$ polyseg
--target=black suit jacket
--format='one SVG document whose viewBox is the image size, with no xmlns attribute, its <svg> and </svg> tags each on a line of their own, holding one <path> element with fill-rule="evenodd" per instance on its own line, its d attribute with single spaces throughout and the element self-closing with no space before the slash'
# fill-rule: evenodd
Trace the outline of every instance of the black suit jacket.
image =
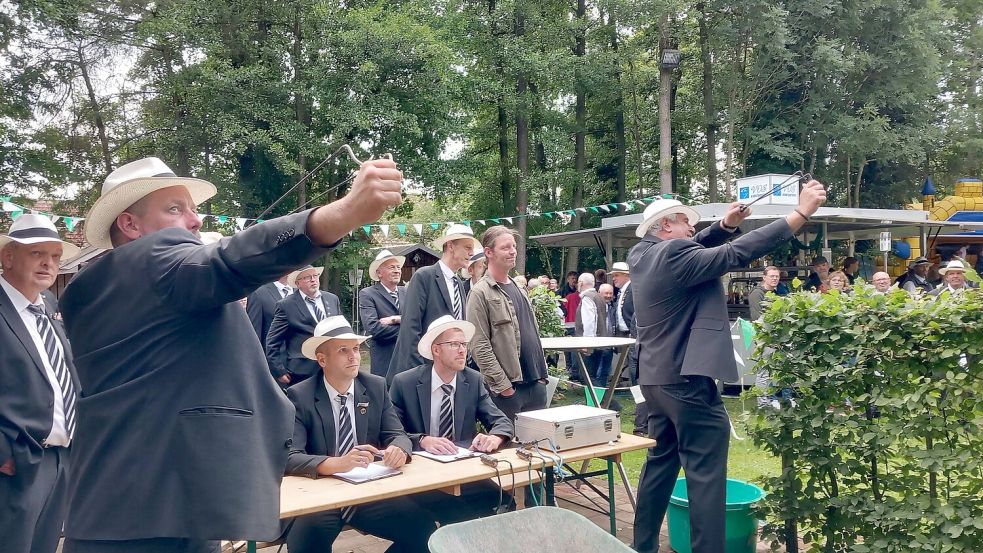
<svg viewBox="0 0 983 553">
<path fill-rule="evenodd" d="M 452 300 L 439 263 L 416 270 L 406 289 L 406 299 L 401 306 L 403 311 L 399 333 L 387 374 L 387 381 L 391 383 L 395 375 L 421 364 L 425 361 L 417 352 L 418 342 L 432 321 L 444 315 L 453 315 Z M 466 303 L 468 293 L 461 282 L 462 300 Z M 462 304 L 462 312 L 466 313 L 466 307 Z"/>
<path fill-rule="evenodd" d="M 17 473 L 14 478 L 21 478 L 25 482 L 33 481 L 34 470 L 42 457 L 42 442 L 51 432 L 55 394 L 46 374 L 42 359 L 46 352 L 36 347 L 22 318 L 15 310 L 12 302 L 4 289 L 0 287 L 0 350 L 2 354 L 2 376 L 0 380 L 0 464 L 13 457 Z M 70 346 L 59 321 L 52 321 L 52 326 L 64 350 L 66 363 L 77 392 L 79 384 Z M 45 297 L 46 311 L 53 314 Z M 0 478 L 11 478 L 1 474 Z"/>
<path fill-rule="evenodd" d="M 69 478 L 69 510 L 64 534 L 69 538 L 84 540 L 125 540 L 162 537 L 271 540 L 279 535 L 279 489 L 292 432 L 293 408 L 269 374 L 264 353 L 238 300 L 263 285 L 326 254 L 330 249 L 315 246 L 305 234 L 310 211 L 267 221 L 206 247 L 186 229 L 167 228 L 111 250 L 76 274 L 62 297 L 61 306 L 81 382 L 76 433 L 72 448 L 73 468 Z"/>
<path fill-rule="evenodd" d="M 247 299 L 247 303 L 246 312 L 260 342 L 265 347 L 266 337 L 273 319 L 276 305 L 282 298 L 278 289 L 276 283 L 268 283 L 255 290 Z"/>
<path fill-rule="evenodd" d="M 294 431 L 285 474 L 318 478 L 317 466 L 327 458 L 338 455 L 334 415 L 324 380 L 319 374 L 287 389 L 287 395 L 295 407 Z M 412 445 L 404 430 L 387 394 L 385 378 L 361 372 L 355 378 L 354 391 L 356 444 L 371 444 L 380 449 L 395 445 L 405 451 L 410 461 Z M 364 414 L 359 406 L 365 406 Z"/>
<path fill-rule="evenodd" d="M 385 325 L 379 324 L 379 319 L 401 314 L 401 309 L 397 309 L 388 290 L 380 283 L 376 283 L 359 291 L 358 298 L 359 315 L 366 333 L 373 337 L 370 341 L 371 373 L 383 377 L 387 374 L 389 365 L 400 329 L 400 325 Z M 405 286 L 397 286 L 397 295 L 400 300 L 401 307 L 406 298 Z"/>
<path fill-rule="evenodd" d="M 719 278 L 729 271 L 747 266 L 751 261 L 768 253 L 779 243 L 792 237 L 790 229 L 784 218 L 727 242 L 733 235 L 714 223 L 691 239 L 662 240 L 648 234 L 629 252 L 628 261 L 631 272 L 634 311 L 638 337 L 639 382 L 644 385 L 658 385 L 682 382 L 685 375 L 703 375 L 729 382 L 737 381 L 738 375 L 734 357 L 724 290 Z"/>
<path fill-rule="evenodd" d="M 312 337 L 317 323 L 311 313 L 306 300 L 306 295 L 298 290 L 277 302 L 273 318 L 265 342 L 268 361 L 274 376 L 278 378 L 288 373 L 305 378 L 321 370 L 317 362 L 304 357 L 301 351 L 301 346 L 306 339 Z M 320 296 L 325 317 L 341 315 L 341 311 L 339 297 L 322 289 Z"/>
<path fill-rule="evenodd" d="M 514 435 L 514 425 L 491 400 L 480 373 L 472 369 L 464 368 L 456 377 L 454 399 L 454 437 L 456 442 L 472 442 L 477 432 L 475 423 L 480 422 L 489 434 L 501 436 L 509 441 Z M 396 376 L 390 390 L 391 402 L 415 448 L 421 451 L 420 440 L 430 434 L 432 363 L 428 362 Z"/>
<path fill-rule="evenodd" d="M 622 291 L 624 298 L 621 307 L 622 317 L 628 326 L 630 337 L 637 337 L 637 329 L 635 321 L 634 304 L 634 288 L 629 281 L 626 289 Z"/>
</svg>

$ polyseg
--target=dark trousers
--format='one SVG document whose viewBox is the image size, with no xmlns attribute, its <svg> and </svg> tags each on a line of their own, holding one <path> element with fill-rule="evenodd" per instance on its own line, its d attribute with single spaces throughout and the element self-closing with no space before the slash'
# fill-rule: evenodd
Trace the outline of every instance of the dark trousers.
<svg viewBox="0 0 983 553">
<path fill-rule="evenodd" d="M 220 542 L 215 540 L 187 539 L 183 538 L 153 538 L 149 539 L 109 541 L 105 540 L 80 540 L 66 539 L 63 551 L 67 553 L 127 553 L 131 552 L 140 553 L 220 553 L 221 549 Z"/>
<path fill-rule="evenodd" d="M 425 509 L 433 513 L 442 526 L 488 516 L 494 514 L 499 505 L 499 496 L 501 492 L 501 501 L 504 506 L 510 506 L 512 497 L 509 493 L 500 491 L 497 481 L 493 482 L 485 480 L 462 485 L 459 496 L 453 495 L 439 491 L 435 491 L 414 495 L 413 499 Z M 502 485 L 508 485 L 510 476 L 502 476 Z"/>
<path fill-rule="evenodd" d="M 360 531 L 394 542 L 387 550 L 388 553 L 429 553 L 427 543 L 430 535 L 436 530 L 435 516 L 409 497 L 399 497 L 357 506 L 349 524 Z M 287 535 L 287 545 L 289 553 L 326 553 L 332 551 L 332 545 L 344 526 L 339 509 L 329 511 L 298 517 Z"/>
<path fill-rule="evenodd" d="M 546 408 L 546 384 L 537 381 L 529 383 L 513 383 L 513 387 L 515 392 L 512 396 L 506 397 L 496 393 L 492 397 L 493 402 L 508 418 L 514 422 L 516 414 L 521 412 Z"/>
<path fill-rule="evenodd" d="M 663 385 L 643 385 L 641 389 L 649 408 L 648 428 L 650 437 L 656 440 L 657 445 L 649 450 L 640 478 L 634 534 L 634 549 L 640 553 L 658 552 L 659 547 L 659 533 L 681 465 L 685 472 L 689 502 L 692 552 L 697 553 L 723 553 L 725 543 L 725 507 L 727 456 L 729 441 L 729 420 L 713 379 L 703 376 L 689 376 L 686 383 Z"/>
<path fill-rule="evenodd" d="M 15 476 L 0 475 L 0 551 L 4 553 L 54 553 L 59 541 L 67 507 L 67 475 L 69 454 L 67 448 L 54 447 L 43 450 L 40 462 L 35 465 L 16 466 Z"/>
</svg>

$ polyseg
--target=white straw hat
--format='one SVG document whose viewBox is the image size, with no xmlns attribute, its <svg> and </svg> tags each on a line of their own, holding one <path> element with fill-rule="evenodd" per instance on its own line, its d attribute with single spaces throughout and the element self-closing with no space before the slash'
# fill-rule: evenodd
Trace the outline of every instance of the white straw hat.
<svg viewBox="0 0 983 553">
<path fill-rule="evenodd" d="M 378 268 L 389 259 L 396 259 L 401 267 L 405 262 L 405 257 L 392 254 L 388 249 L 384 249 L 379 252 L 374 260 L 370 264 L 368 269 L 371 280 L 376 281 L 380 280 L 376 273 Z"/>
<path fill-rule="evenodd" d="M 109 174 L 104 182 L 100 196 L 90 210 L 84 223 L 84 234 L 88 243 L 96 247 L 107 249 L 113 248 L 110 238 L 110 229 L 118 216 L 139 200 L 151 193 L 161 189 L 176 186 L 185 186 L 195 204 L 199 205 L 216 194 L 216 189 L 214 185 L 204 180 L 187 177 L 178 177 L 169 167 L 156 157 L 148 157 L 123 165 Z"/>
<path fill-rule="evenodd" d="M 612 274 L 621 273 L 626 274 L 630 274 L 629 267 L 627 263 L 623 262 L 615 262 L 607 273 Z"/>
<path fill-rule="evenodd" d="M 956 271 L 963 272 L 967 271 L 964 265 L 960 260 L 950 260 L 945 266 L 939 269 L 939 274 L 944 275 L 951 271 Z"/>
<path fill-rule="evenodd" d="M 333 339 L 340 339 L 357 340 L 360 344 L 371 337 L 356 334 L 347 320 L 344 316 L 330 316 L 319 322 L 315 328 L 314 335 L 303 342 L 301 350 L 303 354 L 306 358 L 317 361 L 316 350 L 324 343 Z"/>
<path fill-rule="evenodd" d="M 0 249 L 12 241 L 21 244 L 33 244 L 47 242 L 56 242 L 61 243 L 63 247 L 62 258 L 67 260 L 80 254 L 80 248 L 72 243 L 62 240 L 51 220 L 46 216 L 35 214 L 23 214 L 13 222 L 7 234 L 0 235 Z"/>
<path fill-rule="evenodd" d="M 420 340 L 418 344 L 418 352 L 422 357 L 432 360 L 433 356 L 431 351 L 431 347 L 435 339 L 441 334 L 447 330 L 456 328 L 464 332 L 466 341 L 470 342 L 475 332 L 475 326 L 471 323 L 465 320 L 459 320 L 450 315 L 444 315 L 431 322 L 426 332 Z"/>
<path fill-rule="evenodd" d="M 296 271 L 291 272 L 287 277 L 287 283 L 289 287 L 295 288 L 297 287 L 296 282 L 301 273 L 312 270 L 314 270 L 318 279 L 320 278 L 324 270 L 324 267 L 314 267 L 309 265 Z"/>
<path fill-rule="evenodd" d="M 683 214 L 687 216 L 688 222 L 691 226 L 695 226 L 700 220 L 699 214 L 692 208 L 684 205 L 679 201 L 674 199 L 657 199 L 648 205 L 643 213 L 643 222 L 636 228 L 635 235 L 640 238 L 645 236 L 652 225 L 662 218 L 672 214 Z"/>
<path fill-rule="evenodd" d="M 464 239 L 470 239 L 473 241 L 475 250 L 482 250 L 481 243 L 474 237 L 472 227 L 461 224 L 451 224 L 446 230 L 443 236 L 435 242 L 435 250 L 442 251 L 444 244 L 449 241 Z"/>
</svg>

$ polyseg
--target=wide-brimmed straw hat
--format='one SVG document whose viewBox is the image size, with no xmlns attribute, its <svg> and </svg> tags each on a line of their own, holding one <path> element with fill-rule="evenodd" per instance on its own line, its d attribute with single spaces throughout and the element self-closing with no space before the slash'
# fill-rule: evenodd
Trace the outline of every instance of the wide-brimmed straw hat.
<svg viewBox="0 0 983 553">
<path fill-rule="evenodd" d="M 620 273 L 625 274 L 630 274 L 629 267 L 627 263 L 623 262 L 613 262 L 611 269 L 607 272 L 610 274 L 616 274 Z"/>
<path fill-rule="evenodd" d="M 482 250 L 481 243 L 475 237 L 471 227 L 463 224 L 451 224 L 446 230 L 443 236 L 434 243 L 436 251 L 442 251 L 444 243 L 451 241 L 462 239 L 472 239 L 475 250 Z"/>
<path fill-rule="evenodd" d="M 158 190 L 175 186 L 184 186 L 188 191 L 193 202 L 198 206 L 216 194 L 216 187 L 207 181 L 188 177 L 178 177 L 169 167 L 156 157 L 148 157 L 123 165 L 109 174 L 104 182 L 100 196 L 90 210 L 84 223 L 85 239 L 93 246 L 106 249 L 113 248 L 110 238 L 110 229 L 118 216 L 135 203 L 149 194 Z"/>
<path fill-rule="evenodd" d="M 432 360 L 433 356 L 431 350 L 432 345 L 435 339 L 444 332 L 450 329 L 459 329 L 464 332 L 466 341 L 470 342 L 475 332 L 475 326 L 471 323 L 465 320 L 459 320 L 450 315 L 444 315 L 431 322 L 426 332 L 420 340 L 418 344 L 418 352 L 422 357 Z"/>
<path fill-rule="evenodd" d="M 691 226 L 695 226 L 700 220 L 700 216 L 695 210 L 688 206 L 683 205 L 680 201 L 673 199 L 657 199 L 648 205 L 643 213 L 643 222 L 635 229 L 636 236 L 640 238 L 645 236 L 651 226 L 661 219 L 669 215 L 676 214 L 683 214 L 687 216 L 688 222 Z"/>
<path fill-rule="evenodd" d="M 388 249 L 384 249 L 379 252 L 374 260 L 369 264 L 369 275 L 372 281 L 380 281 L 377 275 L 377 270 L 382 264 L 391 259 L 396 259 L 401 267 L 405 262 L 405 256 L 393 255 Z"/>
<path fill-rule="evenodd" d="M 321 345 L 330 340 L 335 339 L 357 340 L 360 344 L 371 337 L 356 334 L 345 317 L 340 315 L 327 317 L 318 323 L 314 331 L 314 335 L 303 342 L 301 350 L 303 354 L 306 358 L 317 361 L 316 351 Z"/>
<path fill-rule="evenodd" d="M 297 287 L 296 282 L 301 273 L 312 270 L 315 270 L 317 278 L 320 278 L 323 272 L 324 268 L 320 267 L 307 266 L 295 271 L 290 273 L 287 278 L 287 283 L 290 287 L 295 288 Z"/>
<path fill-rule="evenodd" d="M 945 266 L 939 269 L 939 274 L 944 275 L 949 272 L 954 271 L 965 272 L 966 268 L 962 261 L 958 260 L 950 260 Z"/>
<path fill-rule="evenodd" d="M 63 248 L 62 259 L 69 259 L 76 256 L 80 253 L 80 248 L 72 243 L 62 240 L 51 220 L 46 216 L 35 214 L 23 214 L 13 222 L 7 234 L 0 235 L 0 249 L 12 242 L 27 245 L 48 242 L 56 242 L 61 243 Z"/>
</svg>

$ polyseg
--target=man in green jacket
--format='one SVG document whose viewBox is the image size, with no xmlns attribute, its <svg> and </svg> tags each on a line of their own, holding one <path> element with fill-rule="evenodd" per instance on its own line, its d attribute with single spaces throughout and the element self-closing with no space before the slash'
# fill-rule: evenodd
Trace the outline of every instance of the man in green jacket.
<svg viewBox="0 0 983 553">
<path fill-rule="evenodd" d="M 477 328 L 469 346 L 470 352 L 490 390 L 493 402 L 513 421 L 517 412 L 546 408 L 547 365 L 538 334 L 538 324 L 530 302 L 524 291 L 507 274 L 515 267 L 517 251 L 515 230 L 499 225 L 488 228 L 482 236 L 481 242 L 487 259 L 487 271 L 480 281 L 474 285 L 468 297 L 466 319 Z"/>
</svg>

